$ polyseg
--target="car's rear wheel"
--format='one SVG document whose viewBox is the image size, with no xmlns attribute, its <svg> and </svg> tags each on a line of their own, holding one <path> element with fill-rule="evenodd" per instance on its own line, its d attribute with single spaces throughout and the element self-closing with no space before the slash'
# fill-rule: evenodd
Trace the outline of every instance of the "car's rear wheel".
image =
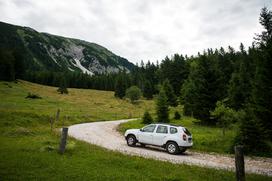
<svg viewBox="0 0 272 181">
<path fill-rule="evenodd" d="M 179 149 L 178 145 L 174 142 L 168 142 L 166 145 L 166 149 L 169 154 L 178 154 L 180 150 Z"/>
<path fill-rule="evenodd" d="M 127 139 L 127 145 L 130 146 L 135 146 L 137 141 L 134 135 L 128 135 L 126 141 Z"/>
</svg>

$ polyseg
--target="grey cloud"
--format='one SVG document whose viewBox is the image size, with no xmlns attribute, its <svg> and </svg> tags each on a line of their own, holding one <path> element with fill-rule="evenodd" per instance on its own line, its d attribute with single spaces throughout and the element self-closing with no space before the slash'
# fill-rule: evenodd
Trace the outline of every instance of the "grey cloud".
<svg viewBox="0 0 272 181">
<path fill-rule="evenodd" d="M 217 47 L 230 45 L 239 46 L 239 42 L 244 42 L 249 45 L 252 41 L 253 35 L 259 31 L 258 18 L 260 10 L 265 4 L 271 8 L 271 0 L 235 0 L 229 1 L 207 0 L 194 0 L 190 1 L 182 0 L 114 0 L 94 0 L 90 1 L 86 0 L 79 0 L 75 1 L 71 0 L 46 1 L 42 0 L 0 0 L 0 10 L 2 14 L 0 21 L 22 25 L 31 27 L 40 31 L 71 37 L 82 39 L 100 44 L 117 54 L 127 58 L 131 61 L 136 62 L 151 60 L 152 61 L 160 60 L 166 56 L 175 53 L 181 53 L 191 55 L 210 47 Z"/>
</svg>

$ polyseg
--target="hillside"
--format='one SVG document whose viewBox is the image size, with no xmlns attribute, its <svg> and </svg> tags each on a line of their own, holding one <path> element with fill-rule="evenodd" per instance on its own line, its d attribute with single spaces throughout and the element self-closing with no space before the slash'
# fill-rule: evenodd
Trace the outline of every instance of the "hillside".
<svg viewBox="0 0 272 181">
<path fill-rule="evenodd" d="M 110 91 L 102 91 L 86 89 L 77 89 L 69 88 L 69 94 L 65 95 L 59 94 L 57 91 L 57 87 L 45 86 L 20 80 L 18 83 L 4 82 L 0 82 L 0 98 L 1 96 L 0 110 L 2 113 L 9 112 L 19 112 L 17 114 L 26 113 L 42 115 L 46 117 L 55 115 L 57 109 L 61 109 L 61 118 L 65 116 L 69 117 L 67 124 L 68 125 L 72 123 L 87 122 L 101 120 L 111 120 L 132 117 L 141 117 L 145 109 L 154 109 L 153 101 L 141 100 L 139 104 L 135 105 L 131 104 L 128 100 L 122 100 L 114 97 L 114 92 Z M 43 99 L 25 99 L 29 92 L 41 96 Z"/>
<path fill-rule="evenodd" d="M 15 56 L 20 57 L 19 59 L 23 61 L 21 68 L 32 71 L 59 71 L 82 72 L 90 75 L 97 74 L 117 72 L 124 69 L 129 71 L 135 66 L 126 59 L 116 55 L 107 49 L 97 44 L 75 39 L 69 38 L 38 32 L 31 28 L 12 25 L 0 21 L 0 47 L 4 52 L 15 51 Z"/>
</svg>

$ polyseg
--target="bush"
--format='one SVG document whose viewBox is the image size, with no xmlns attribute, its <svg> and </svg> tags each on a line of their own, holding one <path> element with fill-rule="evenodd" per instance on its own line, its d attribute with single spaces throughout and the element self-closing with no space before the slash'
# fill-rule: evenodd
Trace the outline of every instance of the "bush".
<svg viewBox="0 0 272 181">
<path fill-rule="evenodd" d="M 181 117 L 180 113 L 177 111 L 176 110 L 174 117 L 175 120 L 179 120 Z"/>
<path fill-rule="evenodd" d="M 153 120 L 151 116 L 148 111 L 145 111 L 144 115 L 142 119 L 143 119 L 142 122 L 144 124 L 150 124 L 154 121 Z"/>
<path fill-rule="evenodd" d="M 221 101 L 219 101 L 216 103 L 216 107 L 215 110 L 210 112 L 210 113 L 212 117 L 213 118 L 217 120 L 217 125 L 222 128 L 223 134 L 224 136 L 225 134 L 225 130 L 231 127 L 232 124 L 239 121 L 243 115 L 243 112 L 241 111 L 236 111 L 224 105 L 225 104 Z"/>
<path fill-rule="evenodd" d="M 66 87 L 62 87 L 62 86 L 58 88 L 57 92 L 59 92 L 61 94 L 68 94 L 68 89 Z"/>
<path fill-rule="evenodd" d="M 29 93 L 28 94 L 26 97 L 26 98 L 35 99 L 41 99 L 42 97 L 37 94 Z"/>
<path fill-rule="evenodd" d="M 139 100 L 142 94 L 140 89 L 136 86 L 132 86 L 126 90 L 126 97 L 130 99 L 133 104 L 136 100 Z"/>
</svg>

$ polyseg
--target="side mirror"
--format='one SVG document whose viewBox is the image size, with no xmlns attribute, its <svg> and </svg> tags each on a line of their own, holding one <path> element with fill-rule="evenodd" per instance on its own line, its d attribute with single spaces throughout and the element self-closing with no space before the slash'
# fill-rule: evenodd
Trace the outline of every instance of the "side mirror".
<svg viewBox="0 0 272 181">
<path fill-rule="evenodd" d="M 140 131 L 143 132 L 143 129 L 141 127 Z"/>
</svg>

